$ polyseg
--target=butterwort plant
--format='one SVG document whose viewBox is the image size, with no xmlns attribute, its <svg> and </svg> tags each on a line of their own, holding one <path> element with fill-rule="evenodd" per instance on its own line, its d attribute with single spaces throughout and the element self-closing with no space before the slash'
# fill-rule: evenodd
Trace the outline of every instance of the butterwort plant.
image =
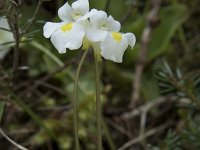
<svg viewBox="0 0 200 150">
<path fill-rule="evenodd" d="M 77 99 L 77 94 L 78 80 L 81 68 L 89 49 L 93 49 L 95 64 L 96 88 L 96 100 L 97 122 L 97 136 L 98 144 L 97 146 L 98 150 L 102 150 L 102 141 L 101 130 L 102 126 L 101 119 L 101 112 L 100 89 L 99 64 L 102 57 L 117 63 L 122 63 L 125 50 L 129 47 L 130 45 L 132 49 L 135 44 L 136 40 L 135 34 L 131 33 L 124 33 L 120 32 L 121 24 L 117 21 L 110 15 L 108 17 L 107 13 L 101 10 L 94 9 L 90 10 L 89 7 L 89 0 L 77 0 L 70 5 L 66 2 L 58 11 L 58 15 L 61 20 L 60 22 L 46 22 L 43 28 L 44 37 L 49 38 L 54 46 L 58 51 L 60 53 L 66 53 L 67 50 L 76 50 L 82 48 L 84 52 L 77 69 L 75 78 L 73 94 L 73 116 L 74 126 L 75 142 L 76 150 L 80 149 L 78 134 Z"/>
</svg>

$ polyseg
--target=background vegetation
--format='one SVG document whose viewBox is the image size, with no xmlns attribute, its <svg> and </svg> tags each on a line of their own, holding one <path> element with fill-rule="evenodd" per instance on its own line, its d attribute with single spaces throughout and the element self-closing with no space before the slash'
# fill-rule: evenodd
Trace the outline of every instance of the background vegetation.
<svg viewBox="0 0 200 150">
<path fill-rule="evenodd" d="M 103 60 L 101 67 L 101 93 L 103 105 L 103 145 L 105 150 L 185 150 L 200 150 L 200 144 L 200 55 L 200 8 L 200 1 L 196 0 L 90 0 L 91 8 L 103 9 L 116 19 L 122 21 L 122 32 L 133 32 L 137 38 L 137 43 L 133 50 L 129 49 L 125 52 L 123 64 L 119 64 Z M 75 73 L 82 51 L 69 51 L 61 56 L 48 40 L 43 37 L 42 28 L 46 21 L 58 22 L 57 11 L 66 1 L 62 0 L 41 1 L 29 0 L 0 0 L 1 23 L 2 17 L 7 18 L 10 28 L 6 28 L 6 24 L 0 24 L 0 101 L 0 117 L 1 123 L 0 150 L 13 150 L 18 148 L 9 142 L 5 137 L 9 137 L 14 141 L 27 148 L 40 150 L 74 149 L 74 141 L 72 115 L 72 92 Z M 91 52 L 87 57 L 82 70 L 79 85 L 79 131 L 81 147 L 86 150 L 96 150 L 96 133 L 94 61 Z M 2 55 L 3 51 L 7 51 L 6 55 Z"/>
</svg>

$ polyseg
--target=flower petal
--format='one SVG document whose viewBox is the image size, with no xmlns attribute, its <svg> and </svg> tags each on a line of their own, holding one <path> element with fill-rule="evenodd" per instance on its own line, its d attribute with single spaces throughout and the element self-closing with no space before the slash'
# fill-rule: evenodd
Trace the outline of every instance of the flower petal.
<svg viewBox="0 0 200 150">
<path fill-rule="evenodd" d="M 89 4 L 88 0 L 78 0 L 72 3 L 72 7 L 74 11 L 79 11 L 84 15 L 89 12 Z"/>
<path fill-rule="evenodd" d="M 71 16 L 72 12 L 72 8 L 71 7 L 68 3 L 69 2 L 65 3 L 60 9 L 59 7 L 58 14 L 59 18 L 63 21 L 73 21 L 72 17 Z"/>
<path fill-rule="evenodd" d="M 90 19 L 91 24 L 95 27 L 98 28 L 100 27 L 101 23 L 103 23 L 107 21 L 107 16 L 106 12 L 102 11 L 97 11 L 93 13 L 95 14 L 91 16 Z"/>
<path fill-rule="evenodd" d="M 2 61 L 11 49 L 9 48 L 15 44 L 13 43 L 14 44 L 2 45 L 2 44 L 7 42 L 14 41 L 14 38 L 12 33 L 11 32 L 3 31 L 5 30 L 0 30 L 0 38 L 1 36 L 0 41 L 0 61 L 1 59 Z M 7 19 L 3 17 L 0 17 L 0 27 L 10 30 L 10 29 Z"/>
<path fill-rule="evenodd" d="M 54 32 L 51 37 L 51 41 L 54 46 L 59 52 L 60 53 L 65 53 L 66 51 L 65 44 L 66 42 L 65 35 L 61 30 L 57 30 L 59 31 Z"/>
<path fill-rule="evenodd" d="M 7 31 L 1 30 L 0 31 L 0 38 L 1 36 L 0 40 L 0 44 L 6 43 L 7 42 L 14 41 L 14 38 L 12 33 Z M 10 29 L 7 19 L 3 17 L 0 17 L 0 27 L 2 28 L 6 28 L 4 29 L 10 30 Z M 3 48 L 3 45 L 2 46 Z"/>
<path fill-rule="evenodd" d="M 128 41 L 128 43 L 131 47 L 132 49 L 135 44 L 136 40 L 136 39 L 135 35 L 132 33 L 127 33 L 123 35 Z"/>
<path fill-rule="evenodd" d="M 106 59 L 112 60 L 112 61 L 120 63 L 122 62 L 122 58 L 124 53 L 128 46 L 128 41 L 124 38 L 123 37 L 121 41 L 115 41 L 112 36 L 111 33 L 107 35 L 105 39 L 101 44 L 101 55 Z"/>
<path fill-rule="evenodd" d="M 71 50 L 79 49 L 82 45 L 83 38 L 85 35 L 85 30 L 83 26 L 81 24 L 77 23 L 73 23 L 74 25 L 72 30 L 70 31 L 69 32 L 66 37 L 67 41 L 66 45 L 65 46 L 65 47 L 70 49 Z"/>
<path fill-rule="evenodd" d="M 59 30 L 52 34 L 51 39 L 51 41 L 55 47 L 59 52 L 60 53 L 64 53 L 66 52 L 66 48 L 69 48 L 71 50 L 79 49 L 81 47 L 84 35 L 85 35 L 85 31 L 83 26 L 82 25 L 77 23 L 73 23 L 72 25 L 72 29 L 68 31 L 65 32 L 61 30 Z"/>
<path fill-rule="evenodd" d="M 101 30 L 94 28 L 88 28 L 86 33 L 86 37 L 89 38 L 87 39 L 93 42 L 100 42 L 104 41 L 105 38 L 108 33 L 109 32 Z"/>
<path fill-rule="evenodd" d="M 78 20 L 77 18 L 77 21 L 82 21 L 87 19 L 96 14 L 97 10 L 96 9 L 92 9 L 92 10 L 82 17 L 81 16 Z"/>
<path fill-rule="evenodd" d="M 84 25 L 85 30 L 89 28 L 91 28 L 91 24 L 90 24 L 89 20 L 85 20 L 77 23 L 81 23 L 82 25 L 83 27 Z"/>
<path fill-rule="evenodd" d="M 62 24 L 64 23 L 62 22 L 63 23 L 58 23 L 48 22 L 44 25 L 43 30 L 43 34 L 45 38 L 49 38 L 53 33 L 54 32 L 58 29 L 59 29 Z"/>
<path fill-rule="evenodd" d="M 119 22 L 114 20 L 112 16 L 109 16 L 107 21 L 108 23 L 108 25 L 109 31 L 113 31 L 118 32 L 120 31 L 121 25 Z"/>
</svg>

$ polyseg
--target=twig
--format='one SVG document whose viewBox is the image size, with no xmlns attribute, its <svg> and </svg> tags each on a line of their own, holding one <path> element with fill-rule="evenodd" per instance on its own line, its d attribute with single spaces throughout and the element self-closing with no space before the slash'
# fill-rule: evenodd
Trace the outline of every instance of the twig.
<svg viewBox="0 0 200 150">
<path fill-rule="evenodd" d="M 19 61 L 19 48 L 20 38 L 20 34 L 18 22 L 19 18 L 19 13 L 18 4 L 17 4 L 12 1 L 12 2 L 9 7 L 10 8 L 14 8 L 13 9 L 11 13 L 9 8 L 9 11 L 6 15 L 7 20 L 11 31 L 12 31 L 14 39 L 15 39 L 15 44 L 13 58 L 12 74 L 11 77 L 11 86 L 12 84 L 12 83 L 16 77 L 17 76 L 16 72 L 18 67 Z"/>
<path fill-rule="evenodd" d="M 140 126 L 140 130 L 139 135 L 142 136 L 144 134 L 145 130 L 146 122 L 147 112 L 145 111 L 143 111 L 141 115 Z"/>
<path fill-rule="evenodd" d="M 3 102 L 1 101 L 6 102 L 12 102 L 12 101 L 8 96 L 0 95 L 0 102 Z"/>
<path fill-rule="evenodd" d="M 28 149 L 24 147 L 17 143 L 7 136 L 1 128 L 0 129 L 0 134 L 5 138 L 11 143 L 19 149 L 22 150 L 28 150 Z"/>
<path fill-rule="evenodd" d="M 161 3 L 162 0 L 154 0 L 153 3 L 153 7 L 151 11 L 149 13 L 147 19 L 147 24 L 143 32 L 141 46 L 141 50 L 139 52 L 138 60 L 136 66 L 135 75 L 133 85 L 133 90 L 132 94 L 130 107 L 133 108 L 137 104 L 139 99 L 140 99 L 140 89 L 141 79 L 143 72 L 147 59 L 147 51 L 149 44 L 151 34 L 157 17 L 157 14 L 159 10 Z"/>
<path fill-rule="evenodd" d="M 14 33 L 15 42 L 14 55 L 13 62 L 13 66 L 12 71 L 13 69 L 12 78 L 11 78 L 14 82 L 14 80 L 17 76 L 17 71 L 19 64 L 19 45 L 20 41 L 19 30 L 18 22 L 19 18 L 19 11 L 17 9 L 19 8 L 15 8 L 16 10 L 16 12 L 14 16 L 14 20 L 13 27 L 14 25 L 13 31 L 14 31 L 13 35 Z"/>
<path fill-rule="evenodd" d="M 11 30 L 1 27 L 0 26 L 0 30 L 3 30 L 9 32 L 13 32 Z"/>
<path fill-rule="evenodd" d="M 148 138 L 148 137 L 153 135 L 157 133 L 162 131 L 163 130 L 167 128 L 171 125 L 172 125 L 172 122 L 167 122 L 169 123 L 165 123 L 165 124 L 152 129 L 148 131 L 142 135 L 141 135 L 136 138 L 129 141 L 119 148 L 118 150 L 124 150 L 133 145 L 140 142 L 145 139 Z"/>
<path fill-rule="evenodd" d="M 108 14 L 109 12 L 110 5 L 112 0 L 107 0 L 105 7 L 105 10 Z"/>
<path fill-rule="evenodd" d="M 129 137 L 129 138 L 132 137 L 130 133 L 128 132 L 122 127 L 116 123 L 109 119 L 106 119 L 107 123 L 117 130 L 121 133 Z"/>
<path fill-rule="evenodd" d="M 139 108 L 127 113 L 126 113 L 121 116 L 121 118 L 126 119 L 130 119 L 134 117 L 139 115 L 144 112 L 148 112 L 151 108 L 156 107 L 156 106 L 161 104 L 167 101 L 174 100 L 174 99 L 172 96 L 171 98 L 167 97 L 160 97 L 156 99 L 151 101 L 148 103 L 140 107 Z"/>
<path fill-rule="evenodd" d="M 27 26 L 25 28 L 23 33 L 25 33 L 29 30 L 31 26 L 35 21 L 37 15 L 42 4 L 43 0 L 39 0 L 39 1 L 34 12 L 33 16 L 28 22 Z"/>
<path fill-rule="evenodd" d="M 38 108 L 38 110 L 43 111 L 67 111 L 72 109 L 72 105 L 70 104 L 71 105 L 66 105 L 62 106 L 64 105 L 60 106 L 56 106 L 50 107 L 52 106 L 48 107 L 43 107 L 43 106 Z"/>
<path fill-rule="evenodd" d="M 4 1 L 1 0 L 0 3 L 0 14 L 2 10 L 3 13 L 4 8 L 5 4 L 4 6 Z"/>
<path fill-rule="evenodd" d="M 64 96 L 67 96 L 66 92 L 63 90 L 62 90 L 56 86 L 48 83 L 46 82 L 41 82 L 41 84 L 39 84 L 54 91 Z"/>
<path fill-rule="evenodd" d="M 130 6 L 127 11 L 122 18 L 120 22 L 122 24 L 124 24 L 126 21 L 130 16 L 133 10 L 134 6 L 134 5 L 137 3 L 133 1 L 135 0 L 132 0 L 131 4 L 130 5 Z"/>
</svg>

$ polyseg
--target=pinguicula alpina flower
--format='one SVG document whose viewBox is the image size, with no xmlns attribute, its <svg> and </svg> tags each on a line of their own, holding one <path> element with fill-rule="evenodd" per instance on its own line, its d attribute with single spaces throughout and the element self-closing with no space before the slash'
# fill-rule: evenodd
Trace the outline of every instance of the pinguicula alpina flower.
<svg viewBox="0 0 200 150">
<path fill-rule="evenodd" d="M 65 53 L 67 48 L 71 50 L 74 50 L 79 49 L 82 45 L 83 38 L 85 35 L 85 23 L 82 23 L 86 20 L 96 11 L 95 9 L 89 12 L 89 5 L 88 0 L 79 0 L 72 3 L 72 7 L 67 3 L 61 7 L 58 11 L 58 15 L 62 22 L 58 23 L 48 22 L 44 25 L 43 29 L 43 33 L 46 38 L 50 38 L 51 36 L 51 41 L 52 43 L 59 52 L 60 53 Z"/>
<path fill-rule="evenodd" d="M 135 45 L 136 39 L 135 35 L 132 33 L 127 33 L 125 34 L 120 32 L 121 25 L 118 21 L 114 20 L 112 16 L 108 16 L 106 12 L 94 9 L 89 12 L 89 4 L 88 0 L 76 0 L 71 6 L 67 3 L 61 7 L 58 11 L 58 15 L 62 22 L 58 23 L 47 22 L 44 26 L 44 35 L 47 39 L 51 37 L 51 41 L 57 50 L 61 53 L 65 53 L 67 48 L 71 50 L 79 49 L 83 44 L 83 49 L 88 49 L 89 47 L 93 47 L 95 54 L 96 59 L 100 60 L 101 56 L 109 60 L 120 63 L 122 62 L 123 54 L 130 44 L 131 48 Z"/>
<path fill-rule="evenodd" d="M 97 55 L 101 54 L 105 59 L 113 60 L 112 61 L 120 63 L 122 62 L 122 58 L 125 50 L 126 50 L 129 44 L 132 48 L 135 44 L 136 39 L 133 33 L 129 33 L 125 34 L 119 32 L 121 27 L 121 24 L 117 21 L 114 20 L 112 16 L 107 17 L 107 14 L 103 11 L 98 11 L 94 13 L 96 14 L 90 17 L 91 28 L 87 28 L 86 35 L 86 36 L 90 41 L 94 42 L 96 42 L 92 44 L 96 52 L 96 57 L 99 59 L 100 56 Z"/>
</svg>

